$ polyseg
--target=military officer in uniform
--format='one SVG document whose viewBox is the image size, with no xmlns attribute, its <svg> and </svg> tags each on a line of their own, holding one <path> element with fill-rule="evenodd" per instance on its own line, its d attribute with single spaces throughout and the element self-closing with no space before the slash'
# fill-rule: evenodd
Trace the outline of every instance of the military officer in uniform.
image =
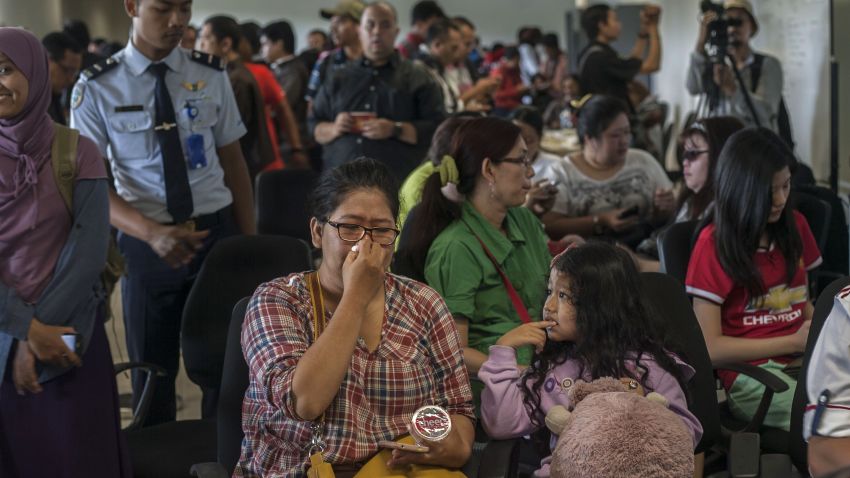
<svg viewBox="0 0 850 478">
<path fill-rule="evenodd" d="M 169 376 L 158 379 L 146 426 L 175 419 L 175 379 L 178 369 L 180 325 L 185 300 L 208 249 L 220 238 L 238 233 L 251 234 L 255 231 L 251 188 L 239 141 L 245 132 L 227 75 L 218 57 L 177 48 L 191 17 L 192 0 L 124 0 L 125 9 L 132 20 L 132 33 L 126 49 L 84 71 L 72 94 L 71 126 L 94 140 L 109 161 L 115 189 L 110 196 L 110 221 L 118 231 L 118 243 L 128 265 L 121 285 L 128 351 L 131 360 L 150 362 L 166 368 Z M 133 376 L 134 403 L 138 401 L 143 385 L 141 374 Z"/>
</svg>

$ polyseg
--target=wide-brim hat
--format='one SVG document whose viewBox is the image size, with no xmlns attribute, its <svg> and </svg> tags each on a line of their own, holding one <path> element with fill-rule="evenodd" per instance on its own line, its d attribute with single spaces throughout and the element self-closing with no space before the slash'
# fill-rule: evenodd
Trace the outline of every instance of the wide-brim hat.
<svg viewBox="0 0 850 478">
<path fill-rule="evenodd" d="M 343 0 L 337 4 L 333 9 L 321 9 L 320 12 L 321 17 L 325 19 L 330 19 L 335 16 L 347 16 L 359 23 L 363 12 L 365 10 L 365 6 L 361 1 L 353 0 Z"/>
<path fill-rule="evenodd" d="M 724 9 L 737 8 L 744 10 L 748 15 L 753 26 L 752 37 L 758 32 L 759 26 L 755 18 L 752 3 L 748 0 L 725 0 L 723 4 Z"/>
</svg>

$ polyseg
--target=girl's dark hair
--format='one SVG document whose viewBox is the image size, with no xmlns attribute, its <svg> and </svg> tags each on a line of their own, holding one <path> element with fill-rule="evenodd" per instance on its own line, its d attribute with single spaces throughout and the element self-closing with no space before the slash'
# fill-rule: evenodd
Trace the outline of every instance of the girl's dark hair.
<svg viewBox="0 0 850 478">
<path fill-rule="evenodd" d="M 628 115 L 628 110 L 625 103 L 621 100 L 610 96 L 602 95 L 593 95 L 581 108 L 578 113 L 578 124 L 577 131 L 580 143 L 583 144 L 586 137 L 598 139 L 601 135 L 615 120 L 620 114 L 624 114 Z"/>
<path fill-rule="evenodd" d="M 478 179 L 484 159 L 488 158 L 496 163 L 508 155 L 520 136 L 520 128 L 506 120 L 493 117 L 466 119 L 457 128 L 452 141 L 451 155 L 455 160 L 459 173 L 458 192 L 467 198 L 472 192 Z M 441 192 L 442 185 L 439 174 L 435 173 L 425 183 L 415 223 L 411 224 L 409 253 L 415 267 L 423 271 L 428 251 L 433 241 L 444 229 L 461 215 L 460 205 L 449 200 Z"/>
<path fill-rule="evenodd" d="M 579 338 L 573 342 L 547 341 L 542 351 L 534 355 L 531 366 L 522 378 L 523 402 L 535 426 L 543 426 L 544 415 L 541 409 L 541 390 L 549 372 L 555 367 L 569 360 L 577 360 L 581 376 L 588 372 L 593 379 L 609 376 L 616 378 L 628 377 L 638 381 L 647 389 L 650 378 L 646 361 L 651 360 L 675 378 L 687 395 L 687 382 L 675 361 L 667 352 L 675 350 L 667 343 L 652 317 L 642 295 L 638 270 L 628 252 L 610 244 L 593 241 L 568 250 L 555 259 L 553 268 L 568 279 L 570 301 L 575 310 L 575 323 Z M 635 363 L 633 371 L 626 364 Z"/>
<path fill-rule="evenodd" d="M 775 133 L 765 128 L 747 128 L 732 135 L 721 151 L 717 166 L 715 179 L 714 234 L 718 259 L 724 271 L 738 284 L 746 288 L 751 298 L 761 297 L 765 292 L 762 275 L 753 260 L 762 236 L 766 232 L 769 241 L 774 242 L 785 258 L 787 278 L 790 282 L 795 273 L 802 251 L 802 243 L 791 208 L 786 205 L 778 221 L 768 224 L 773 198 L 772 184 L 775 174 L 787 166 L 793 174 L 797 161 L 784 141 Z"/>
<path fill-rule="evenodd" d="M 323 172 L 308 200 L 309 209 L 313 217 L 321 221 L 327 220 L 332 212 L 336 210 L 348 195 L 356 190 L 367 189 L 375 189 L 384 194 L 394 219 L 398 218 L 399 206 L 399 185 L 397 180 L 384 164 L 374 159 L 361 157 L 349 162 Z"/>
<path fill-rule="evenodd" d="M 683 143 L 690 136 L 699 135 L 704 138 L 708 146 L 708 169 L 705 183 L 697 194 L 686 187 L 683 187 L 678 199 L 678 210 L 685 202 L 690 201 L 688 220 L 695 220 L 700 218 L 709 205 L 714 199 L 714 176 L 718 158 L 723 147 L 729 137 L 744 127 L 743 123 L 738 119 L 730 116 L 719 116 L 715 117 L 700 119 L 684 130 L 680 137 Z"/>
<path fill-rule="evenodd" d="M 520 106 L 513 111 L 509 116 L 509 120 L 526 123 L 537 132 L 538 136 L 542 136 L 543 132 L 543 119 L 541 114 L 537 108 L 526 106 Z"/>
</svg>

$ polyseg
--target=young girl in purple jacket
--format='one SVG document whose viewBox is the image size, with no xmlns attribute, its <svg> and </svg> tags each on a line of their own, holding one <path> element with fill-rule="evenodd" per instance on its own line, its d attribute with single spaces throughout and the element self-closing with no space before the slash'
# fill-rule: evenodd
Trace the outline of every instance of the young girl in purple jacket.
<svg viewBox="0 0 850 478">
<path fill-rule="evenodd" d="M 702 434 L 701 424 L 689 410 L 684 390 L 694 371 L 690 366 L 668 352 L 641 297 L 638 271 L 628 253 L 610 245 L 592 242 L 567 250 L 552 261 L 542 320 L 522 325 L 505 334 L 489 350 L 489 357 L 477 375 L 486 385 L 482 395 L 481 416 L 485 430 L 492 438 L 501 439 L 524 436 L 544 426 L 545 415 L 555 404 L 571 408 L 566 394 L 576 379 L 587 381 L 607 376 L 637 380 L 647 393 L 654 391 L 664 396 L 669 401 L 669 408 L 680 416 L 692 435 L 695 447 Z M 532 364 L 524 371 L 516 364 L 516 348 L 532 344 L 536 349 Z M 543 459 L 535 477 L 548 477 L 550 457 Z M 553 436 L 550 445 L 552 450 L 558 438 Z"/>
</svg>

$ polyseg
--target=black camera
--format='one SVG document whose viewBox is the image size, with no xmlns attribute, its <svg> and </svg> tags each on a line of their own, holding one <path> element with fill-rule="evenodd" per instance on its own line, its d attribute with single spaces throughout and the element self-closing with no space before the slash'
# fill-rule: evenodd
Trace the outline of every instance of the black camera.
<svg viewBox="0 0 850 478">
<path fill-rule="evenodd" d="M 707 25 L 708 32 L 707 45 L 706 51 L 709 58 L 712 63 L 723 63 L 726 55 L 729 43 L 728 28 L 731 27 L 740 26 L 743 22 L 738 18 L 730 18 L 725 13 L 724 7 L 720 4 L 714 3 L 709 0 L 702 0 L 700 3 L 700 9 L 703 14 L 710 12 L 715 12 L 718 18 Z"/>
</svg>

